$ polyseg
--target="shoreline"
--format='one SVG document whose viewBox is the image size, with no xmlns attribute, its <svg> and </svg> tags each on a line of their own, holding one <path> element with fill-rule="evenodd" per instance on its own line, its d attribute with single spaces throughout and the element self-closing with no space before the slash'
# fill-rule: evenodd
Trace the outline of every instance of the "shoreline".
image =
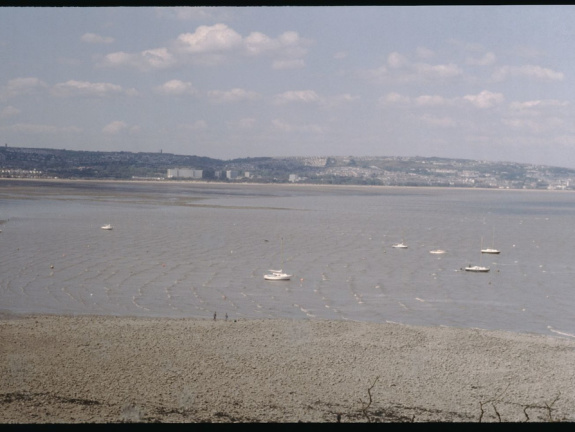
<svg viewBox="0 0 575 432">
<path fill-rule="evenodd" d="M 319 320 L 259 319 L 226 320 L 99 316 L 19 315 L 3 312 L 0 316 L 0 338 L 3 346 L 0 357 L 0 423 L 229 422 L 411 422 L 499 422 L 533 421 L 574 420 L 575 341 L 553 336 L 443 327 L 420 327 L 401 324 Z"/>
<path fill-rule="evenodd" d="M 207 181 L 203 180 L 159 180 L 119 179 L 58 179 L 48 178 L 44 179 L 38 178 L 0 178 L 0 181 L 22 181 L 31 183 L 36 182 L 63 183 L 102 183 L 139 184 L 173 184 L 200 185 L 204 186 L 208 185 L 219 186 L 241 187 L 250 186 L 275 187 L 316 188 L 362 189 L 421 190 L 439 191 L 444 190 L 454 191 L 458 190 L 465 191 L 504 191 L 527 192 L 545 192 L 574 193 L 575 190 L 547 189 L 480 188 L 472 187 L 432 186 L 405 186 L 383 185 L 360 185 L 332 184 L 292 183 L 270 183 Z"/>
</svg>

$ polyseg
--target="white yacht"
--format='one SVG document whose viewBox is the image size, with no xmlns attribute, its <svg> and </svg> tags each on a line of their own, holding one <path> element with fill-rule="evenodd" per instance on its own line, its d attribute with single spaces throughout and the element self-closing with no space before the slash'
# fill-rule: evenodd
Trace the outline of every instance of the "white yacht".
<svg viewBox="0 0 575 432">
<path fill-rule="evenodd" d="M 470 266 L 465 267 L 465 271 L 474 272 L 489 272 L 491 268 L 487 267 L 475 265 L 475 266 L 468 265 Z"/>
<path fill-rule="evenodd" d="M 292 275 L 286 273 L 281 270 L 271 270 L 270 268 L 269 272 L 271 273 L 264 275 L 264 279 L 267 280 L 283 281 L 291 279 Z"/>
<path fill-rule="evenodd" d="M 479 263 L 480 265 L 469 265 L 465 267 L 465 271 L 474 272 L 489 272 L 490 268 L 481 265 L 481 259 L 482 254 L 480 253 Z M 482 253 L 484 249 L 482 248 L 483 243 L 483 237 L 481 240 L 481 247 L 480 249 Z"/>
<path fill-rule="evenodd" d="M 500 254 L 500 250 L 496 249 L 493 247 L 494 241 L 494 232 L 493 230 L 492 239 L 492 247 L 483 249 L 482 247 L 481 252 L 481 253 L 488 254 Z"/>
<path fill-rule="evenodd" d="M 268 274 L 264 274 L 264 278 L 265 280 L 276 281 L 286 281 L 291 279 L 292 275 L 285 273 L 282 269 L 278 270 L 274 270 L 270 269 Z M 281 246 L 282 268 L 283 266 L 283 261 L 284 263 L 283 254 L 283 236 L 281 239 Z"/>
<path fill-rule="evenodd" d="M 105 225 L 100 228 L 103 230 L 111 230 L 114 228 L 109 224 Z"/>
</svg>

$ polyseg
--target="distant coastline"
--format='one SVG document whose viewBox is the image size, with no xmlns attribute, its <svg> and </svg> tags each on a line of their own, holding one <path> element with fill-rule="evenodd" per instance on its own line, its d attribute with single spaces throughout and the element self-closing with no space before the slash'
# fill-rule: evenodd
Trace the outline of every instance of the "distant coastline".
<svg viewBox="0 0 575 432">
<path fill-rule="evenodd" d="M 104 152 L 8 147 L 0 147 L 0 178 L 57 179 L 131 181 L 181 181 L 262 184 L 283 184 L 412 187 L 442 187 L 480 189 L 502 189 L 575 190 L 575 169 L 508 162 L 498 162 L 428 157 L 355 157 L 351 156 L 307 157 L 263 157 L 222 160 L 205 157 L 156 153 Z"/>
</svg>

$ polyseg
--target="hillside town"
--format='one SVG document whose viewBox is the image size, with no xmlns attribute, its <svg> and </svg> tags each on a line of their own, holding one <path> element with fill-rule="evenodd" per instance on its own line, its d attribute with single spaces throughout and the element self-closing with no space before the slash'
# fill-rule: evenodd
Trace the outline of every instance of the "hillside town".
<svg viewBox="0 0 575 432">
<path fill-rule="evenodd" d="M 480 188 L 557 190 L 575 190 L 575 169 L 508 162 L 483 161 L 429 157 L 391 157 L 377 156 L 369 157 L 337 156 L 315 157 L 265 157 L 222 160 L 196 156 L 178 155 L 162 152 L 150 153 L 77 151 L 70 150 L 6 147 L 0 147 L 0 178 L 67 179 L 147 180 L 164 181 L 213 181 L 236 182 L 370 185 L 395 186 L 461 187 Z"/>
</svg>

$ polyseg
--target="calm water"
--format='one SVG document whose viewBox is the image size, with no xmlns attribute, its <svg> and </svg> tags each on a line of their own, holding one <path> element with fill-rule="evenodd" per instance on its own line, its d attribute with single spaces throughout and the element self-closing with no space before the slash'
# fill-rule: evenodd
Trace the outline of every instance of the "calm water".
<svg viewBox="0 0 575 432">
<path fill-rule="evenodd" d="M 329 319 L 497 329 L 575 337 L 575 253 L 575 194 L 569 192 L 379 188 L 315 188 L 296 186 L 112 183 L 53 183 L 0 181 L 0 310 L 21 313 L 84 314 L 211 318 L 216 311 L 220 319 L 262 318 Z M 289 282 L 268 282 L 262 276 L 269 268 L 282 268 L 295 276 Z M 468 264 L 489 265 L 491 272 L 484 274 L 461 271 Z M 492 241 L 502 254 L 480 256 L 480 246 L 491 246 Z M 403 239 L 410 248 L 402 250 L 390 247 Z M 434 256 L 428 251 L 440 248 L 448 253 Z M 111 232 L 99 229 L 108 222 L 115 227 Z"/>
</svg>

